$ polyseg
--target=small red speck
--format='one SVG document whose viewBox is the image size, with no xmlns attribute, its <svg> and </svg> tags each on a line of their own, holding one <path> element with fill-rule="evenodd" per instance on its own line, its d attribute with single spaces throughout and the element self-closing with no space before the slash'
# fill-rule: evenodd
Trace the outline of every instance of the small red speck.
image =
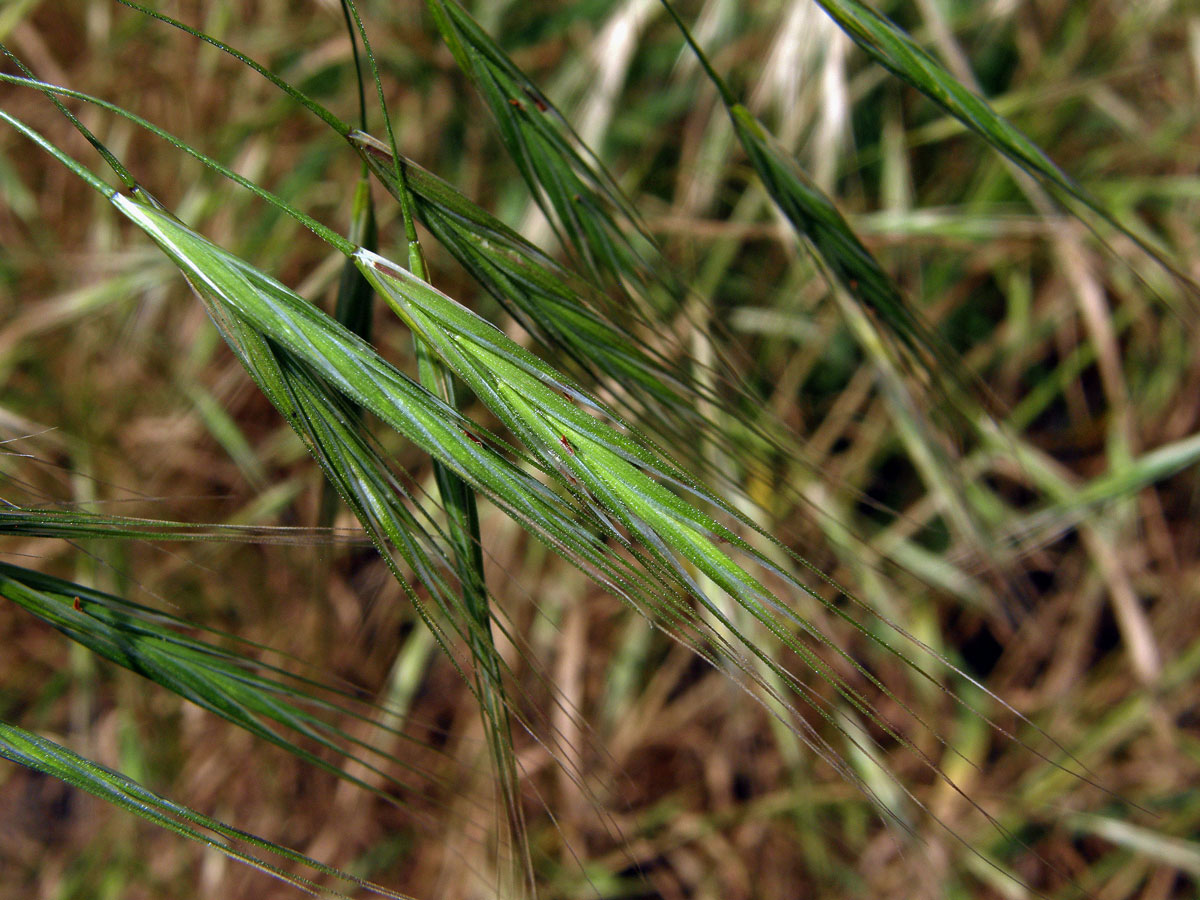
<svg viewBox="0 0 1200 900">
<path fill-rule="evenodd" d="M 849 287 L 853 290 L 857 290 L 859 286 L 859 282 L 855 279 L 849 279 Z"/>
<path fill-rule="evenodd" d="M 548 111 L 548 106 L 540 97 L 535 94 L 528 88 L 523 88 L 526 95 L 535 105 L 540 112 L 544 112 Z"/>
<path fill-rule="evenodd" d="M 509 100 L 510 105 L 518 109 L 524 109 L 523 104 L 518 100 L 514 98 Z"/>
<path fill-rule="evenodd" d="M 81 612 L 83 611 L 80 598 L 75 596 L 73 603 L 73 607 L 75 611 Z"/>
<path fill-rule="evenodd" d="M 575 455 L 575 451 L 568 439 L 564 436 L 560 436 L 560 441 L 562 445 L 571 455 Z"/>
<path fill-rule="evenodd" d="M 465 429 L 462 429 L 463 434 L 475 443 L 481 446 L 484 446 L 484 443 L 479 437 L 469 430 Z"/>
</svg>

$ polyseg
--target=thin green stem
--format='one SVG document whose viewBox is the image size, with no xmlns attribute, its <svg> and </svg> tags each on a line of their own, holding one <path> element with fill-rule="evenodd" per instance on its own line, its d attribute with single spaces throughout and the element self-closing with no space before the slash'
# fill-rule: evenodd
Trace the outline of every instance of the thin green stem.
<svg viewBox="0 0 1200 900">
<path fill-rule="evenodd" d="M 177 28 L 225 52 L 264 77 L 291 97 L 298 103 L 326 122 L 339 134 L 344 137 L 353 130 L 352 126 L 344 122 L 325 107 L 268 70 L 256 61 L 216 38 L 158 11 L 129 0 L 117 1 L 146 15 Z"/>
<path fill-rule="evenodd" d="M 31 87 L 44 92 L 49 91 L 59 95 L 79 99 L 126 118 L 217 172 L 293 218 L 336 249 L 348 256 L 352 256 L 358 247 L 344 237 L 311 217 L 293 207 L 271 192 L 235 172 L 163 129 L 135 114 L 118 106 L 88 94 L 32 79 L 0 73 L 0 82 Z M 108 197 L 115 191 L 57 148 L 10 116 L 3 117 Z"/>
<path fill-rule="evenodd" d="M 356 31 L 347 3 L 342 2 L 342 10 L 352 47 L 352 54 L 356 75 L 356 84 L 360 115 L 360 129 L 364 131 L 368 130 L 364 80 L 358 48 Z"/>
<path fill-rule="evenodd" d="M 683 21 L 669 0 L 661 0 L 663 5 L 680 30 L 704 70 L 721 95 L 723 101 L 728 108 L 737 104 L 737 99 L 723 79 L 719 76 Z"/>
<path fill-rule="evenodd" d="M 435 459 L 435 476 L 447 518 L 463 598 L 470 620 L 467 626 L 472 656 L 476 663 L 477 694 L 514 850 L 511 874 L 514 889 L 524 881 L 532 894 L 535 883 L 525 823 L 517 787 L 519 780 L 499 656 L 491 630 L 491 608 L 485 580 L 480 530 L 475 493 L 463 480 Z M 400 154 L 373 50 L 353 0 L 343 0 L 343 8 L 349 11 L 357 27 L 376 87 L 398 187 L 396 194 L 400 204 L 407 245 L 409 271 L 421 282 L 429 283 L 428 272 L 416 229 L 415 208 L 404 159 Z M 420 384 L 451 407 L 457 409 L 452 378 L 448 369 L 415 332 L 414 341 Z"/>
<path fill-rule="evenodd" d="M 4 110 L 0 109 L 0 119 L 6 122 L 53 156 L 71 171 L 107 198 L 111 198 L 118 191 L 105 182 L 34 130 Z M 24 83 L 29 81 L 0 73 L 0 80 Z"/>
<path fill-rule="evenodd" d="M 129 190 L 136 187 L 136 182 L 128 170 L 94 134 L 64 105 L 52 91 L 44 89 L 43 93 L 97 151 Z M 12 60 L 29 79 L 38 80 L 30 68 L 1 42 L 0 51 Z"/>
</svg>

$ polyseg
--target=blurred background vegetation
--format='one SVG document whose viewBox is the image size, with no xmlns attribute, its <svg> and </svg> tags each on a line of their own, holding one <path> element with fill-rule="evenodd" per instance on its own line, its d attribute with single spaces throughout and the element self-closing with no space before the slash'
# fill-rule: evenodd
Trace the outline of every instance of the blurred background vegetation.
<svg viewBox="0 0 1200 900">
<path fill-rule="evenodd" d="M 896 819 L 892 821 L 725 676 L 621 605 L 486 503 L 480 508 L 489 586 L 522 640 L 501 646 L 528 705 L 544 709 L 572 758 L 561 760 L 526 732 L 514 736 L 542 897 L 1191 897 L 1200 882 L 1200 528 L 1200 371 L 1196 319 L 1165 277 L 1130 240 L 1100 225 L 1095 234 L 929 101 L 872 63 L 808 0 L 685 3 L 681 10 L 729 84 L 828 193 L 934 327 L 982 379 L 1007 433 L 994 441 L 935 435 L 908 378 L 871 349 L 870 329 L 821 276 L 756 179 L 713 90 L 656 0 L 476 4 L 479 21 L 568 117 L 618 180 L 690 292 L 681 307 L 654 310 L 663 335 L 749 389 L 727 395 L 747 419 L 779 419 L 794 452 L 777 453 L 726 427 L 749 448 L 734 461 L 701 447 L 713 471 L 734 477 L 747 510 L 775 536 L 985 684 L 1088 767 L 1087 781 L 1062 772 L 1063 752 L 953 672 L 923 680 L 835 621 L 821 624 L 891 691 L 871 698 L 958 787 L 952 788 L 895 739 L 869 745 L 903 790 L 836 732 L 829 738 Z M 338 532 L 288 532 L 283 539 L 204 544 L 4 538 L 2 559 L 78 580 L 262 644 L 402 712 L 390 751 L 410 765 L 400 806 L 358 790 L 90 655 L 14 605 L 0 602 L 0 719 L 45 734 L 181 803 L 416 897 L 483 897 L 492 836 L 471 824 L 492 790 L 475 697 L 426 635 L 409 602 L 347 513 Z M 6 502 L 196 522 L 315 526 L 322 478 L 297 438 L 245 374 L 169 262 L 69 173 L 8 129 L 0 131 L 0 470 Z M 1181 2 L 903 0 L 875 4 L 1008 117 L 1127 224 L 1200 278 L 1200 8 Z M 0 5 L 0 37 L 43 79 L 102 96 L 161 125 L 334 228 L 345 228 L 360 164 L 340 138 L 233 58 L 113 2 Z M 295 891 L 24 768 L 0 767 L 0 897 L 291 897 Z M 417 3 L 364 3 L 401 150 L 541 245 L 553 241 L 481 103 Z M 194 228 L 331 311 L 341 259 L 294 222 L 122 120 L 80 107 L 82 118 L 160 200 Z M 350 120 L 357 114 L 353 59 L 336 3 L 169 3 L 163 10 L 225 40 Z M 39 93 L 0 85 L 0 104 L 91 166 L 95 155 Z M 522 333 L 431 239 L 424 244 L 436 286 L 521 338 Z M 407 330 L 380 313 L 374 343 L 403 370 L 415 371 Z M 428 458 L 393 436 L 379 437 L 418 484 L 433 484 Z M 394 204 L 380 191 L 381 249 L 399 259 L 404 241 Z M 939 684 L 987 713 L 1012 741 L 963 709 Z"/>
</svg>

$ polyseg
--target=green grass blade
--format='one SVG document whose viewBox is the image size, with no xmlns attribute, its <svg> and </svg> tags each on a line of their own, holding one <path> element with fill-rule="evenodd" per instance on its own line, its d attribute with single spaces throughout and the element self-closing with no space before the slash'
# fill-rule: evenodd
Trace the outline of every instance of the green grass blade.
<svg viewBox="0 0 1200 900">
<path fill-rule="evenodd" d="M 628 393 L 656 398 L 664 414 L 690 409 L 696 401 L 682 373 L 600 312 L 608 301 L 597 287 L 555 262 L 498 219 L 477 206 L 450 185 L 409 160 L 405 162 L 406 180 L 413 194 L 416 215 L 479 284 L 546 345 L 567 350 L 583 369 L 611 376 L 615 387 Z M 389 149 L 369 136 L 355 132 L 349 138 L 387 189 L 395 196 L 400 193 Z M 628 390 L 629 378 L 636 382 L 636 390 Z"/>
<path fill-rule="evenodd" d="M 346 259 L 340 276 L 334 315 L 335 320 L 366 342 L 370 344 L 374 309 L 373 290 L 350 260 Z M 347 236 L 354 244 L 374 249 L 378 247 L 378 229 L 366 171 L 356 185 L 350 228 Z M 328 480 L 323 489 L 318 521 L 324 527 L 332 524 L 336 508 L 336 491 Z M 355 407 L 350 411 L 354 419 L 361 419 L 361 409 Z"/>
<path fill-rule="evenodd" d="M 340 134 L 345 135 L 351 130 L 351 126 L 340 119 L 325 107 L 251 58 L 241 53 L 228 44 L 198 29 L 192 27 L 159 11 L 130 0 L 118 0 L 121 4 L 178 29 L 201 41 L 209 44 L 230 55 L 265 78 L 319 118 Z"/>
<path fill-rule="evenodd" d="M 199 291 L 213 317 L 251 375 L 302 438 L 323 469 L 332 489 L 337 491 L 366 528 L 385 561 L 437 641 L 476 695 L 488 726 L 489 743 L 500 772 L 502 791 L 522 869 L 532 866 L 514 809 L 517 781 L 501 662 L 492 639 L 490 602 L 482 578 L 483 564 L 473 494 L 441 466 L 439 477 L 450 482 L 442 488 L 454 561 L 449 559 L 406 506 L 407 492 L 391 477 L 382 459 L 358 432 L 344 406 L 349 405 L 311 373 L 311 369 L 292 354 L 270 344 L 237 319 L 222 314 L 219 305 Z M 427 607 L 391 558 L 396 551 L 433 597 L 433 609 Z M 457 634 L 470 650 L 470 660 L 460 660 L 456 655 L 446 629 Z M 458 582 L 447 576 L 453 568 Z"/>
<path fill-rule="evenodd" d="M 43 93 L 72 124 L 76 129 L 97 151 L 127 187 L 132 187 L 134 183 L 132 176 L 116 157 L 71 111 L 66 108 L 52 90 L 45 90 Z M 0 41 L 0 53 L 12 60 L 29 80 L 36 80 L 32 71 Z"/>
<path fill-rule="evenodd" d="M 352 254 L 356 246 L 345 237 L 280 199 L 251 180 L 240 175 L 165 130 L 117 105 L 91 95 L 44 82 L 10 75 L 0 72 L 0 82 L 24 86 L 82 100 L 127 119 L 165 141 L 177 150 L 184 152 L 293 218 L 323 240 L 347 255 Z M 0 117 L 51 154 L 91 186 L 110 199 L 116 190 L 19 120 L 0 109 Z M 150 194 L 139 185 L 127 189 L 130 197 L 148 198 Z M 150 206 L 158 206 L 157 202 L 150 199 Z"/>
<path fill-rule="evenodd" d="M 455 0 L 427 0 L 437 28 L 461 69 L 469 76 L 494 117 L 504 146 L 560 237 L 584 260 L 588 271 L 602 283 L 617 285 L 628 275 L 644 276 L 645 269 L 618 223 L 618 219 L 645 236 L 639 217 L 592 153 L 582 146 L 577 136 L 547 98 Z"/>
<path fill-rule="evenodd" d="M 113 537 L 146 540 L 217 542 L 255 541 L 266 543 L 310 543 L 317 539 L 339 538 L 322 529 L 253 526 L 230 524 L 200 524 L 123 516 L 106 515 L 78 510 L 21 508 L 5 501 L 0 508 L 0 535 L 55 538 L 70 540 Z"/>
<path fill-rule="evenodd" d="M 288 848 L 225 824 L 218 820 L 161 797 L 129 778 L 91 761 L 58 744 L 10 724 L 0 722 L 0 757 L 63 781 L 178 835 L 210 847 L 231 858 L 265 872 L 291 886 L 314 896 L 345 896 L 307 879 L 284 871 L 277 866 L 238 848 L 229 842 L 237 841 L 290 862 L 302 865 L 319 874 L 333 877 L 381 896 L 409 900 L 406 896 L 314 860 Z"/>
<path fill-rule="evenodd" d="M 466 612 L 477 697 L 506 816 L 512 852 L 506 881 L 499 890 L 534 894 L 536 882 L 520 798 L 520 788 L 504 683 L 501 677 L 502 663 L 492 635 L 490 605 L 485 580 L 476 498 L 470 486 L 440 461 L 434 458 L 435 477 L 442 502 Z M 375 83 L 393 160 L 393 167 L 407 245 L 409 269 L 417 279 L 427 280 L 428 274 L 416 228 L 413 198 L 408 182 L 406 166 L 400 156 L 387 108 L 384 90 L 368 36 L 352 0 L 343 0 L 343 7 L 358 29 Z M 452 408 L 457 408 L 453 384 L 447 371 L 416 334 L 414 338 L 420 384 Z"/>
<path fill-rule="evenodd" d="M 601 509 L 615 537 L 623 536 L 607 517 L 629 530 L 675 581 L 729 628 L 724 615 L 695 581 L 682 561 L 695 565 L 788 646 L 823 674 L 829 671 L 788 630 L 795 626 L 816 637 L 820 633 L 783 603 L 721 549 L 722 544 L 733 545 L 770 572 L 776 568 L 712 516 L 664 487 L 654 476 L 685 491 L 713 509 L 737 516 L 723 500 L 695 483 L 686 472 L 642 442 L 610 410 L 462 306 L 372 253 L 358 252 L 359 265 L 388 304 L 502 420 L 546 468 Z"/>
<path fill-rule="evenodd" d="M 257 332 L 292 353 L 333 389 L 366 409 L 435 457 L 476 489 L 483 491 L 511 515 L 621 597 L 652 597 L 656 589 L 625 562 L 611 556 L 596 531 L 582 526 L 561 497 L 501 456 L 485 428 L 465 418 L 381 359 L 375 351 L 279 283 L 187 229 L 170 215 L 116 193 L 111 199 L 118 209 L 145 230 L 176 263 L 196 289 L 227 313 L 238 316 Z"/>
<path fill-rule="evenodd" d="M 963 84 L 891 21 L 858 0 L 816 0 L 826 13 L 875 61 L 927 96 L 991 146 L 1011 159 L 1026 171 L 1084 205 L 1139 246 L 1172 273 L 1196 295 L 1200 295 L 1200 286 L 1161 251 L 1118 220 L 1114 214 L 1052 161 L 1045 152 L 991 107 L 988 102 Z"/>
<path fill-rule="evenodd" d="M 421 337 L 549 470 L 585 499 L 618 540 L 628 548 L 643 547 L 657 576 L 673 582 L 741 643 L 748 658 L 756 658 L 852 741 L 827 709 L 812 700 L 795 675 L 765 653 L 747 632 L 734 626 L 719 603 L 698 582 L 688 566 L 698 569 L 864 717 L 912 750 L 944 780 L 941 770 L 888 723 L 857 689 L 852 687 L 821 654 L 826 652 L 852 666 L 878 690 L 911 711 L 881 681 L 836 645 L 797 609 L 793 599 L 775 594 L 729 554 L 733 551 L 766 574 L 784 578 L 791 589 L 816 599 L 924 678 L 931 678 L 916 663 L 791 577 L 713 516 L 724 514 L 770 538 L 649 445 L 608 409 L 464 307 L 378 256 L 361 250 L 357 255 L 360 266 L 388 305 Z M 906 638 L 908 634 L 872 612 Z M 729 647 L 722 651 L 745 660 Z M 705 506 L 703 510 L 677 491 Z"/>
<path fill-rule="evenodd" d="M 572 370 L 582 380 L 602 383 L 633 419 L 654 424 L 656 433 L 671 445 L 690 449 L 689 461 L 697 470 L 707 465 L 697 449 L 697 435 L 702 432 L 718 433 L 717 442 L 729 444 L 712 425 L 709 410 L 720 408 L 744 422 L 715 391 L 694 380 L 686 365 L 674 362 L 621 327 L 604 309 L 608 301 L 596 286 L 555 262 L 503 223 L 471 202 L 451 186 L 409 160 L 404 167 L 418 217 L 480 285 L 507 310 L 548 351 L 567 358 Z M 389 149 L 368 135 L 353 133 L 350 139 L 392 195 L 400 193 Z M 790 445 L 785 439 L 763 439 L 783 452 Z M 747 421 L 747 430 L 758 435 L 762 429 Z M 736 456 L 736 447 L 728 446 L 728 452 Z"/>
<path fill-rule="evenodd" d="M 383 775 L 378 766 L 350 750 L 353 743 L 385 761 L 404 765 L 403 761 L 355 739 L 300 704 L 330 713 L 338 709 L 337 705 L 314 694 L 315 683 L 288 684 L 281 669 L 258 674 L 259 665 L 243 655 L 185 635 L 182 620 L 96 590 L 0 562 L 0 595 L 63 632 L 66 636 L 100 656 L 134 672 L 292 754 L 303 761 L 378 794 L 384 793 L 297 744 L 287 733 L 310 740 L 326 750 L 353 759 L 368 770 Z"/>
<path fill-rule="evenodd" d="M 371 342 L 373 311 L 373 291 L 348 258 L 339 281 L 334 319 L 367 343 Z M 364 176 L 356 185 L 351 225 L 347 237 L 353 245 L 375 249 L 378 245 L 378 229 L 368 180 Z"/>
<path fill-rule="evenodd" d="M 720 94 L 740 143 L 772 200 L 802 238 L 806 240 L 825 269 L 849 295 L 886 325 L 887 333 L 906 350 L 908 359 L 924 369 L 936 391 L 948 383 L 956 386 L 959 397 L 952 400 L 948 394 L 942 398 L 949 411 L 979 396 L 989 396 L 979 380 L 967 369 L 945 339 L 932 330 L 855 233 L 831 199 L 808 176 L 785 150 L 776 144 L 761 123 L 733 95 L 669 2 L 662 1 Z"/>
</svg>

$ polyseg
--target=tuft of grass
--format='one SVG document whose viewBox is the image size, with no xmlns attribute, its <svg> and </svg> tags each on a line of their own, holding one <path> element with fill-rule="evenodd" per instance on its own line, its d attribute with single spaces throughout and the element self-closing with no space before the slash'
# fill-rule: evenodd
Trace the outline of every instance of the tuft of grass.
<svg viewBox="0 0 1200 900">
<path fill-rule="evenodd" d="M 1185 11 L 1107 6 L 857 2 L 682 8 L 642 0 L 488 8 L 431 0 L 423 13 L 369 7 L 245 9 L 220 1 L 181 21 L 131 2 L 64 11 L 17 3 L 0 16 L 0 300 L 2 621 L 10 638 L 0 693 L 0 780 L 2 896 L 261 895 L 280 877 L 289 892 L 373 891 L 388 896 L 1185 897 L 1196 878 L 1196 624 L 1194 273 L 1197 121 L 1197 25 Z"/>
</svg>

